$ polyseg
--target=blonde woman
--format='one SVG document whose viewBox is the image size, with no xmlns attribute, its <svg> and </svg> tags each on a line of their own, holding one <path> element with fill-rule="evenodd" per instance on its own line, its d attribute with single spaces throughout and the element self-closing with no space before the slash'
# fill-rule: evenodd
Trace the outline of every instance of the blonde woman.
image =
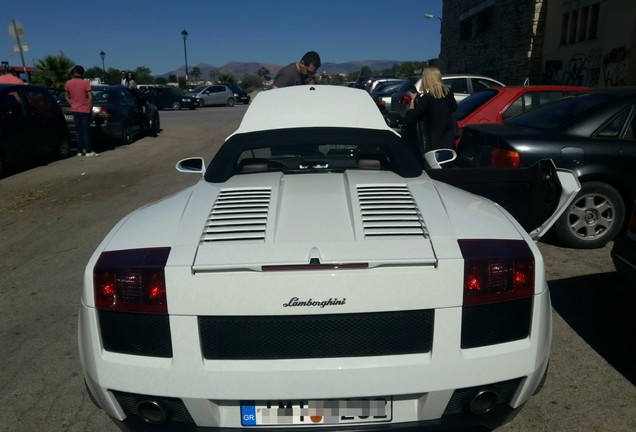
<svg viewBox="0 0 636 432">
<path fill-rule="evenodd" d="M 444 148 L 455 149 L 455 138 L 457 127 L 454 114 L 457 104 L 452 91 L 443 85 L 441 73 L 437 67 L 425 67 L 422 74 L 421 83 L 418 96 L 412 95 L 410 107 L 406 114 L 406 124 L 414 126 L 421 121 L 424 131 L 416 134 L 417 138 L 412 139 L 409 144 L 418 146 L 418 156 L 430 150 Z"/>
</svg>

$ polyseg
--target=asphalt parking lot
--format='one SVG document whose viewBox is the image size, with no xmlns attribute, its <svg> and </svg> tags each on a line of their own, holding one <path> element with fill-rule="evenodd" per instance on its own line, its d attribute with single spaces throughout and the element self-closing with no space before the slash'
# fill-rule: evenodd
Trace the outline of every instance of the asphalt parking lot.
<svg viewBox="0 0 636 432">
<path fill-rule="evenodd" d="M 81 279 L 85 264 L 96 246 L 120 218 L 140 206 L 166 196 L 196 182 L 199 176 L 179 173 L 173 168 L 178 159 L 193 156 L 209 156 L 237 126 L 247 107 L 235 106 L 160 113 L 163 130 L 158 137 L 145 137 L 130 145 L 103 149 L 99 158 L 70 158 L 45 165 L 28 167 L 0 180 L 0 356 L 0 375 L 0 430 L 4 432 L 43 431 L 113 431 L 118 430 L 102 412 L 94 407 L 84 389 L 77 350 L 76 331 Z M 617 278 L 609 256 L 610 246 L 590 251 L 564 249 L 542 241 L 539 246 L 544 256 L 554 309 L 554 337 L 549 375 L 543 391 L 529 401 L 519 415 L 500 431 L 636 431 L 636 364 L 631 356 L 631 345 L 636 329 L 636 288 Z"/>
</svg>

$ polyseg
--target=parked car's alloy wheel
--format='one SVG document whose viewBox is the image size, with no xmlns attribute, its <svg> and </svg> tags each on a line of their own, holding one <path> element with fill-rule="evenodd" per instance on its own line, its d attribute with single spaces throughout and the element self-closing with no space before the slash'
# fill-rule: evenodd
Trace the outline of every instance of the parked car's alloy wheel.
<svg viewBox="0 0 636 432">
<path fill-rule="evenodd" d="M 623 223 L 625 216 L 625 206 L 621 195 L 610 185 L 600 182 L 589 182 L 581 184 L 581 189 L 572 203 L 556 223 L 553 229 L 553 233 L 559 242 L 568 247 L 583 249 L 587 249 L 603 247 L 617 235 Z"/>
<path fill-rule="evenodd" d="M 181 109 L 181 105 L 178 101 L 174 101 L 172 104 L 172 109 L 175 110 L 179 110 Z"/>
<path fill-rule="evenodd" d="M 226 105 L 229 107 L 233 107 L 235 104 L 235 99 L 231 97 L 227 99 Z"/>
<path fill-rule="evenodd" d="M 199 107 L 203 107 L 205 106 L 205 102 L 204 99 L 200 98 L 202 99 L 198 99 L 198 105 Z"/>
</svg>

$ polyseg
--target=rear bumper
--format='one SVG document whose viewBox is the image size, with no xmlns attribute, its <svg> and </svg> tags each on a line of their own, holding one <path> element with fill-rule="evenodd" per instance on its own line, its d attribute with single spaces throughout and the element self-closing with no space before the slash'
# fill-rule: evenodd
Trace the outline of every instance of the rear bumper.
<svg viewBox="0 0 636 432">
<path fill-rule="evenodd" d="M 197 317 L 171 315 L 174 356 L 169 358 L 134 356 L 105 351 L 102 346 L 97 311 L 82 304 L 79 321 L 79 344 L 82 367 L 87 385 L 97 404 L 124 430 L 228 431 L 249 428 L 264 432 L 267 427 L 242 427 L 240 401 L 245 400 L 287 400 L 366 398 L 389 396 L 394 400 L 391 422 L 319 427 L 323 429 L 350 431 L 441 430 L 476 425 L 495 427 L 501 424 L 537 390 L 548 364 L 552 329 L 550 296 L 547 290 L 534 298 L 532 326 L 528 339 L 470 349 L 460 349 L 457 336 L 462 316 L 461 308 L 437 309 L 435 315 L 435 337 L 431 353 L 369 357 L 248 361 L 204 360 L 197 328 Z M 134 408 L 141 400 L 168 401 L 172 411 L 182 416 L 178 419 L 173 419 L 158 429 L 155 425 L 149 429 Z M 478 393 L 492 391 L 498 396 L 493 409 L 475 416 L 467 407 Z M 299 426 L 277 428 L 296 430 Z"/>
<path fill-rule="evenodd" d="M 473 428 L 495 429 L 509 422 L 517 415 L 521 408 L 513 409 L 507 406 L 501 406 L 482 416 L 477 416 L 469 414 L 460 414 L 446 416 L 440 419 L 426 421 L 403 423 L 374 424 L 370 426 L 324 427 L 319 428 L 319 432 L 391 432 L 450 431 Z M 122 421 L 112 419 L 120 430 L 130 432 L 155 432 L 159 430 L 168 430 L 158 426 L 149 424 L 137 417 L 130 417 Z M 172 423 L 168 429 L 172 432 L 236 432 L 248 430 L 245 428 L 199 427 L 191 424 L 182 424 Z M 255 427 L 254 430 L 258 432 L 283 432 L 280 428 Z M 294 427 L 292 432 L 316 432 L 317 427 Z"/>
</svg>

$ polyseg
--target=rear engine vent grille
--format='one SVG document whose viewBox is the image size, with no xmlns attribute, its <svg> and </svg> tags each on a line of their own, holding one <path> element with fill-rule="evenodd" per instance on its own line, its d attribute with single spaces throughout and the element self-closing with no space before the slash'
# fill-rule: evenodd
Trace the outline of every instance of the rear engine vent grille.
<svg viewBox="0 0 636 432">
<path fill-rule="evenodd" d="M 414 310 L 409 311 L 345 314 L 274 316 L 198 316 L 198 323 L 203 355 L 205 359 L 225 360 L 250 360 L 351 357 L 398 355 L 430 352 L 432 347 L 434 316 L 434 310 Z"/>
<path fill-rule="evenodd" d="M 403 185 L 391 185 L 358 186 L 357 191 L 362 217 L 364 235 L 366 239 L 373 238 L 400 237 L 410 236 L 427 237 L 427 231 L 418 208 L 408 188 Z"/>
<path fill-rule="evenodd" d="M 250 189 L 222 190 L 214 204 L 206 223 L 201 242 L 234 242 L 239 241 L 264 242 L 271 196 L 271 188 L 255 188 Z"/>
</svg>

